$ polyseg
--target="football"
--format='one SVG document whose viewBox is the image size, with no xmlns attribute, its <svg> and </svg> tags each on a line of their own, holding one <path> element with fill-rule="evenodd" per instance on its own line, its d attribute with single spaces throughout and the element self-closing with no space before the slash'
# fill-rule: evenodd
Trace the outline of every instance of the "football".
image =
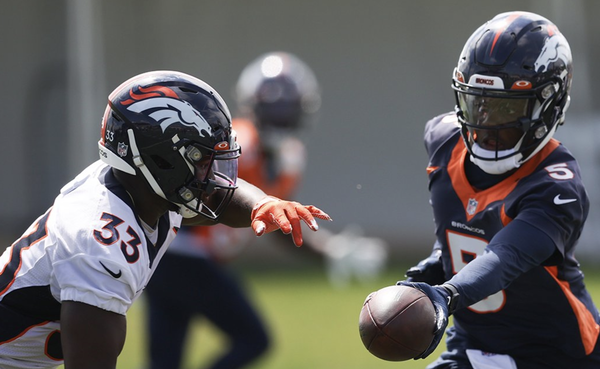
<svg viewBox="0 0 600 369">
<path fill-rule="evenodd" d="M 370 294 L 366 299 L 361 310 L 359 318 L 359 331 L 362 342 L 369 352 L 381 359 L 391 361 L 403 361 L 412 359 L 424 352 L 429 346 L 434 338 L 435 322 L 435 311 L 432 302 L 423 292 L 411 287 L 394 285 L 383 288 Z"/>
</svg>

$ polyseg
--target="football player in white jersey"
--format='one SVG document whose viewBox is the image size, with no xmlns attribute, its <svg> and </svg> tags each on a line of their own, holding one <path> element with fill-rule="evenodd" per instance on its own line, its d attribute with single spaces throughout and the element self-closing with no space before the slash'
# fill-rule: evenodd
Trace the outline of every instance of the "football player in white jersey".
<svg viewBox="0 0 600 369">
<path fill-rule="evenodd" d="M 276 198 L 237 177 L 237 159 L 240 154 L 227 105 L 215 90 L 197 78 L 175 71 L 153 71 L 136 76 L 126 81 L 111 93 L 103 119 L 99 147 L 100 158 L 62 188 L 51 208 L 36 220 L 20 238 L 0 256 L 0 368 L 54 368 L 64 363 L 66 368 L 114 368 L 125 341 L 127 310 L 144 289 L 164 252 L 182 225 L 210 225 L 221 223 L 234 227 L 252 227 L 257 236 L 279 229 L 292 237 L 296 245 L 302 245 L 301 221 L 305 221 L 311 230 L 318 230 L 315 218 L 330 220 L 329 216 L 318 208 Z"/>
</svg>

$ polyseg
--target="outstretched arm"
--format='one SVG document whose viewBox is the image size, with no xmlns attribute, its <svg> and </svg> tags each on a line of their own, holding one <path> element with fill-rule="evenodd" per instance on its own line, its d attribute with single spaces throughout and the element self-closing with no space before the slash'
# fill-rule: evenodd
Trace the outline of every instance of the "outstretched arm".
<svg viewBox="0 0 600 369">
<path fill-rule="evenodd" d="M 229 226 L 238 228 L 243 227 L 249 227 L 251 224 L 251 215 L 254 205 L 267 196 L 267 194 L 257 187 L 242 179 L 238 178 L 237 182 L 238 187 L 235 191 L 232 199 L 228 206 L 218 219 L 218 222 Z"/>
<path fill-rule="evenodd" d="M 313 205 L 303 205 L 297 202 L 284 200 L 268 195 L 257 187 L 241 179 L 238 179 L 238 187 L 230 203 L 217 222 L 233 227 L 252 227 L 256 235 L 259 236 L 279 229 L 286 234 L 291 234 L 294 242 L 298 247 L 303 244 L 301 221 L 304 221 L 313 232 L 319 229 L 315 219 L 331 220 L 328 214 Z M 197 217 L 189 220 L 184 220 L 183 225 L 208 225 L 205 219 L 199 223 L 194 221 L 201 217 Z"/>
<path fill-rule="evenodd" d="M 543 232 L 523 221 L 514 220 L 496 235 L 483 254 L 478 256 L 470 262 L 447 282 L 440 285 L 432 286 L 423 282 L 400 281 L 398 284 L 416 288 L 424 292 L 432 301 L 436 309 L 436 322 L 438 328 L 435 333 L 435 338 L 431 345 L 419 358 L 424 358 L 434 350 L 439 343 L 447 324 L 447 318 L 454 310 L 467 307 L 505 288 L 514 280 L 535 266 L 549 264 L 556 261 L 561 256 L 552 239 Z"/>
<path fill-rule="evenodd" d="M 457 308 L 465 307 L 477 302 L 505 288 L 514 280 L 522 274 L 539 265 L 548 265 L 554 263 L 562 257 L 551 238 L 543 232 L 523 221 L 515 220 L 498 233 L 489 245 L 483 255 L 479 255 L 452 278 L 447 282 L 457 287 L 461 297 Z"/>
</svg>

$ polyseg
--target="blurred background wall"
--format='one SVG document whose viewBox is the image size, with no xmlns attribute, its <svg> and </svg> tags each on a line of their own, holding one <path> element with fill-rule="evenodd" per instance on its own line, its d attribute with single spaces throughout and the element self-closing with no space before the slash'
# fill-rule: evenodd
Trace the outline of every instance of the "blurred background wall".
<svg viewBox="0 0 600 369">
<path fill-rule="evenodd" d="M 422 142 L 424 122 L 435 115 L 452 109 L 455 101 L 450 87 L 451 73 L 466 39 L 482 23 L 502 11 L 521 10 L 537 12 L 555 22 L 571 43 L 575 67 L 571 106 L 566 123 L 556 134 L 578 156 L 593 204 L 579 254 L 600 262 L 599 247 L 600 211 L 598 127 L 600 86 L 600 21 L 600 2 L 594 0 L 416 1 L 391 0 L 215 1 L 189 0 L 168 1 L 148 0 L 0 0 L 1 76 L 0 109 L 2 113 L 0 143 L 1 180 L 0 233 L 7 243 L 18 237 L 39 213 L 46 210 L 63 184 L 96 158 L 100 121 L 109 92 L 130 76 L 153 69 L 173 69 L 196 75 L 217 89 L 235 112 L 232 89 L 242 68 L 261 53 L 278 50 L 296 53 L 314 69 L 322 89 L 323 101 L 318 124 L 305 133 L 311 161 L 297 200 L 322 206 L 334 219 L 329 228 L 340 231 L 348 222 L 362 225 L 368 235 L 386 238 L 399 257 L 424 246 L 419 256 L 427 255 L 433 239 L 433 222 L 429 206 L 425 167 L 428 161 Z"/>
</svg>

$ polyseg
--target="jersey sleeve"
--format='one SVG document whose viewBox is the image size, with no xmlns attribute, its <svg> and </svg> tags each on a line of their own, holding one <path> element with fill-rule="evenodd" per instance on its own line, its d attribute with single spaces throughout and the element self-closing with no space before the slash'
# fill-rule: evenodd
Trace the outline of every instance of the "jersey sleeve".
<svg viewBox="0 0 600 369">
<path fill-rule="evenodd" d="M 461 297 L 458 308 L 462 308 L 475 303 L 509 286 L 511 282 L 524 273 L 548 260 L 555 250 L 555 244 L 545 233 L 524 222 L 516 220 L 509 224 L 495 236 L 487 247 L 485 252 L 466 265 L 461 272 L 453 276 L 449 283 L 455 286 L 459 291 Z"/>
<path fill-rule="evenodd" d="M 426 123 L 424 133 L 424 144 L 430 160 L 430 165 L 437 165 L 434 158 L 436 153 L 441 146 L 450 139 L 454 138 L 457 131 L 458 133 L 459 125 L 455 113 L 451 112 L 434 117 Z"/>
<path fill-rule="evenodd" d="M 97 195 L 97 191 L 88 192 L 78 189 L 56 202 L 50 227 L 53 231 L 56 245 L 52 254 L 53 281 L 54 296 L 61 301 L 75 301 L 84 303 L 124 315 L 146 283 L 151 273 L 147 257 L 145 236 L 130 208 L 107 193 Z"/>
<path fill-rule="evenodd" d="M 55 276 L 60 288 L 60 301 L 75 301 L 85 303 L 109 311 L 124 315 L 133 302 L 136 293 L 134 289 L 136 284 L 130 270 L 119 263 L 107 258 L 79 253 L 67 259 L 61 260 L 55 263 Z"/>
<path fill-rule="evenodd" d="M 544 233 L 551 239 L 562 256 L 575 244 L 580 235 L 589 211 L 589 200 L 579 174 L 579 168 L 574 160 L 566 160 L 557 164 L 549 164 L 527 180 L 532 187 L 510 204 L 507 210 L 507 215 L 531 225 Z"/>
</svg>

